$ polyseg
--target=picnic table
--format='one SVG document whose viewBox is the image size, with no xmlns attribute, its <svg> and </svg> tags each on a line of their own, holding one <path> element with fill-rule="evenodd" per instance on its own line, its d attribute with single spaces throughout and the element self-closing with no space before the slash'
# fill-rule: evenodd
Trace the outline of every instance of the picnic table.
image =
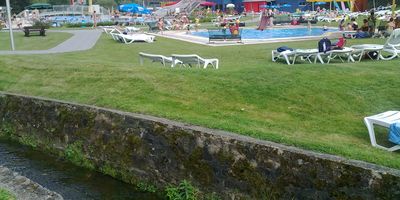
<svg viewBox="0 0 400 200">
<path fill-rule="evenodd" d="M 39 32 L 40 37 L 41 36 L 45 36 L 45 31 L 46 31 L 45 27 L 37 27 L 27 26 L 29 27 L 24 27 L 25 38 L 26 37 L 30 37 L 30 34 L 33 32 Z"/>
</svg>

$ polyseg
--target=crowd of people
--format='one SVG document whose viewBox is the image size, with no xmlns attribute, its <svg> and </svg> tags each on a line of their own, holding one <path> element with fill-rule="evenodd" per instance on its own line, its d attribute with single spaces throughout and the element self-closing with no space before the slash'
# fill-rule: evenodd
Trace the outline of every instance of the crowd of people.
<svg viewBox="0 0 400 200">
<path fill-rule="evenodd" d="M 391 17 L 386 21 L 387 20 L 382 20 L 379 26 L 377 27 L 377 19 L 375 15 L 374 11 L 371 11 L 369 16 L 368 17 L 368 18 L 363 19 L 363 21 L 361 26 L 359 26 L 355 18 L 352 18 L 350 22 L 345 25 L 344 22 L 346 20 L 342 19 L 339 23 L 339 30 L 344 31 L 356 31 L 355 35 L 348 34 L 347 37 L 363 38 L 374 37 L 387 37 L 391 34 L 394 29 L 399 28 L 400 28 L 400 16 L 392 17 Z M 378 31 L 377 33 L 375 32 L 378 27 Z"/>
<path fill-rule="evenodd" d="M 261 13 L 260 20 L 260 24 L 258 28 L 256 29 L 260 30 L 264 30 L 266 26 L 273 26 L 273 20 L 277 11 L 276 9 L 274 10 L 270 9 L 266 9 Z"/>
<path fill-rule="evenodd" d="M 163 18 L 159 18 L 156 25 L 157 25 L 158 29 L 160 34 L 163 34 L 163 31 L 166 30 L 186 30 L 189 32 L 191 27 L 190 26 L 190 21 L 187 14 L 185 13 L 177 13 L 179 14 L 174 14 L 174 18 L 173 16 L 172 20 L 166 20 Z M 199 24 L 199 19 L 198 21 L 196 17 L 196 31 Z"/>
</svg>

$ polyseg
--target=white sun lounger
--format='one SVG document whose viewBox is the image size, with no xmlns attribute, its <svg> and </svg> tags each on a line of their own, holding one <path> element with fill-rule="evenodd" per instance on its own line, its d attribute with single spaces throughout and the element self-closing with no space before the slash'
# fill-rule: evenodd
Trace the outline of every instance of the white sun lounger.
<svg viewBox="0 0 400 200">
<path fill-rule="evenodd" d="M 124 33 L 122 32 L 131 33 L 132 33 L 140 31 L 140 28 L 132 27 L 133 26 L 128 26 L 122 29 L 122 28 L 123 27 L 119 28 L 115 26 L 106 26 L 102 27 L 103 31 L 107 34 L 115 33 L 122 34 Z"/>
<path fill-rule="evenodd" d="M 303 60 L 306 60 L 310 62 L 308 63 L 312 63 L 311 57 L 312 59 L 312 57 L 317 55 L 318 53 L 318 49 L 295 49 L 294 51 L 295 53 L 293 59 L 293 65 L 298 57 L 299 57 Z"/>
<path fill-rule="evenodd" d="M 122 40 L 119 36 L 119 34 L 123 34 L 123 32 L 118 29 L 115 29 L 114 27 L 114 29 L 108 32 L 108 34 L 112 36 L 113 39 L 117 41 L 121 41 L 122 43 Z"/>
<path fill-rule="evenodd" d="M 183 55 L 175 54 L 171 54 L 173 62 L 172 63 L 172 67 L 176 66 L 175 65 L 175 60 L 179 60 L 182 61 L 181 66 L 186 66 L 186 64 L 190 66 L 193 64 L 194 64 L 198 67 L 202 67 L 201 66 L 205 69 L 209 65 L 210 65 L 215 68 L 218 69 L 219 65 L 219 60 L 215 58 L 210 59 L 206 59 L 199 56 L 195 54 Z"/>
<path fill-rule="evenodd" d="M 127 26 L 126 28 L 125 26 L 125 31 L 128 33 L 132 33 L 140 31 L 140 28 L 138 28 L 131 26 Z"/>
<path fill-rule="evenodd" d="M 314 63 L 316 63 L 318 59 L 322 64 L 325 64 L 325 62 L 323 58 L 326 57 L 327 59 L 326 63 L 328 63 L 329 64 L 332 59 L 339 58 L 344 63 L 343 56 L 346 56 L 347 58 L 347 62 L 354 62 L 354 60 L 352 56 L 353 49 L 348 47 L 344 47 L 343 49 L 338 49 L 327 51 L 326 53 L 322 52 L 318 53 L 317 54 L 315 58 Z"/>
<path fill-rule="evenodd" d="M 114 32 L 115 27 L 113 26 L 105 26 L 101 28 L 103 29 L 103 30 L 106 34 L 110 34 L 113 30 Z"/>
<path fill-rule="evenodd" d="M 371 51 L 377 51 L 379 54 L 377 59 L 390 60 L 400 56 L 400 29 L 395 29 L 393 31 L 388 39 L 384 45 L 374 44 L 354 45 L 356 51 L 364 50 L 364 52 L 363 53 Z M 385 52 L 389 54 L 388 56 L 385 56 L 381 53 Z M 362 55 L 359 59 L 360 60 L 362 59 Z M 376 47 L 376 50 L 372 49 Z M 364 47 L 364 48 L 361 47 L 365 46 Z"/>
<path fill-rule="evenodd" d="M 112 35 L 114 39 L 124 43 L 126 44 L 130 44 L 134 42 L 141 41 L 147 42 L 150 43 L 154 42 L 155 36 L 151 35 L 143 34 L 131 34 L 127 35 L 123 34 L 113 34 L 112 32 L 111 36 Z"/>
<path fill-rule="evenodd" d="M 140 52 L 139 55 L 140 65 L 143 66 L 144 60 L 144 58 L 150 59 L 153 62 L 160 62 L 165 68 L 166 64 L 167 63 L 171 63 L 171 67 L 173 61 L 175 65 L 177 64 L 181 64 L 182 63 L 181 61 L 176 59 L 174 60 L 171 58 L 173 57 L 168 57 L 161 55 L 151 54 Z"/>
<path fill-rule="evenodd" d="M 280 52 L 279 52 L 276 50 L 272 50 L 272 61 L 275 62 L 279 60 L 280 59 L 284 59 L 288 65 L 291 65 L 292 63 L 291 59 L 289 58 L 294 57 L 295 53 L 294 51 L 288 50 Z"/>
<path fill-rule="evenodd" d="M 367 127 L 369 133 L 370 139 L 372 146 L 389 151 L 395 151 L 400 149 L 400 145 L 396 145 L 389 148 L 382 146 L 377 144 L 375 134 L 374 128 L 374 124 L 389 128 L 391 124 L 398 122 L 400 122 L 400 111 L 388 111 L 386 112 L 364 118 L 364 122 Z"/>
<path fill-rule="evenodd" d="M 388 39 L 384 45 L 383 50 L 383 51 L 388 53 L 392 55 L 385 57 L 381 55 L 380 54 L 380 58 L 384 60 L 390 60 L 400 56 L 400 30 L 399 28 L 394 30 L 393 31 Z"/>
<path fill-rule="evenodd" d="M 311 57 L 316 55 L 318 53 L 318 49 L 296 49 L 292 51 L 291 50 L 287 50 L 282 52 L 278 52 L 277 50 L 272 50 L 272 61 L 275 62 L 280 59 L 284 59 L 288 65 L 295 64 L 296 59 L 299 57 L 303 60 L 306 60 L 312 63 Z"/>
<path fill-rule="evenodd" d="M 377 52 L 378 54 L 377 58 L 375 59 L 379 60 L 381 52 L 381 51 L 384 47 L 383 45 L 371 44 L 362 44 L 360 45 L 354 45 L 350 47 L 354 49 L 354 50 L 352 54 L 354 58 L 355 57 L 359 57 L 358 58 L 359 63 L 366 54 L 370 59 L 372 59 L 373 61 L 374 58 L 370 56 L 369 52 Z"/>
</svg>

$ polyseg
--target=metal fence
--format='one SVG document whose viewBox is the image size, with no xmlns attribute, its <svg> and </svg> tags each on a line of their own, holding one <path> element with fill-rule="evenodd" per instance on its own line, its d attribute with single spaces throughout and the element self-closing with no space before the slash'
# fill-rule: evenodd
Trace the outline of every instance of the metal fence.
<svg viewBox="0 0 400 200">
<path fill-rule="evenodd" d="M 375 7 L 376 8 L 380 7 L 389 6 L 387 5 L 391 6 L 393 1 L 391 0 L 368 0 L 368 8 L 371 9 Z M 396 5 L 399 6 L 400 6 L 400 0 L 396 0 Z"/>
<path fill-rule="evenodd" d="M 55 5 L 54 4 L 53 9 L 47 10 L 42 11 L 42 14 L 59 13 L 59 14 L 70 15 L 86 15 L 91 14 L 90 9 L 89 11 L 89 6 L 83 5 Z M 97 14 L 102 15 L 108 15 L 110 14 L 109 10 L 99 6 L 100 7 L 96 7 L 94 4 L 93 9 L 97 11 Z"/>
</svg>

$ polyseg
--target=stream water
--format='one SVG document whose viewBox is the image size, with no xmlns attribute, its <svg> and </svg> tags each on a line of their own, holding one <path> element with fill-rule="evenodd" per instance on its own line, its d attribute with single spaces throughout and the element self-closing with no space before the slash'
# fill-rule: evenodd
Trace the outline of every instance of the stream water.
<svg viewBox="0 0 400 200">
<path fill-rule="evenodd" d="M 71 199 L 75 200 L 82 199 L 134 199 L 141 200 L 145 199 L 154 200 L 163 199 L 152 193 L 138 192 L 134 186 L 117 180 L 109 176 L 82 168 L 76 166 L 63 160 L 57 158 L 34 150 L 30 148 L 11 141 L 0 139 L 0 164 L 10 169 L 23 175 L 47 188 L 60 194 L 66 199 Z"/>
</svg>

